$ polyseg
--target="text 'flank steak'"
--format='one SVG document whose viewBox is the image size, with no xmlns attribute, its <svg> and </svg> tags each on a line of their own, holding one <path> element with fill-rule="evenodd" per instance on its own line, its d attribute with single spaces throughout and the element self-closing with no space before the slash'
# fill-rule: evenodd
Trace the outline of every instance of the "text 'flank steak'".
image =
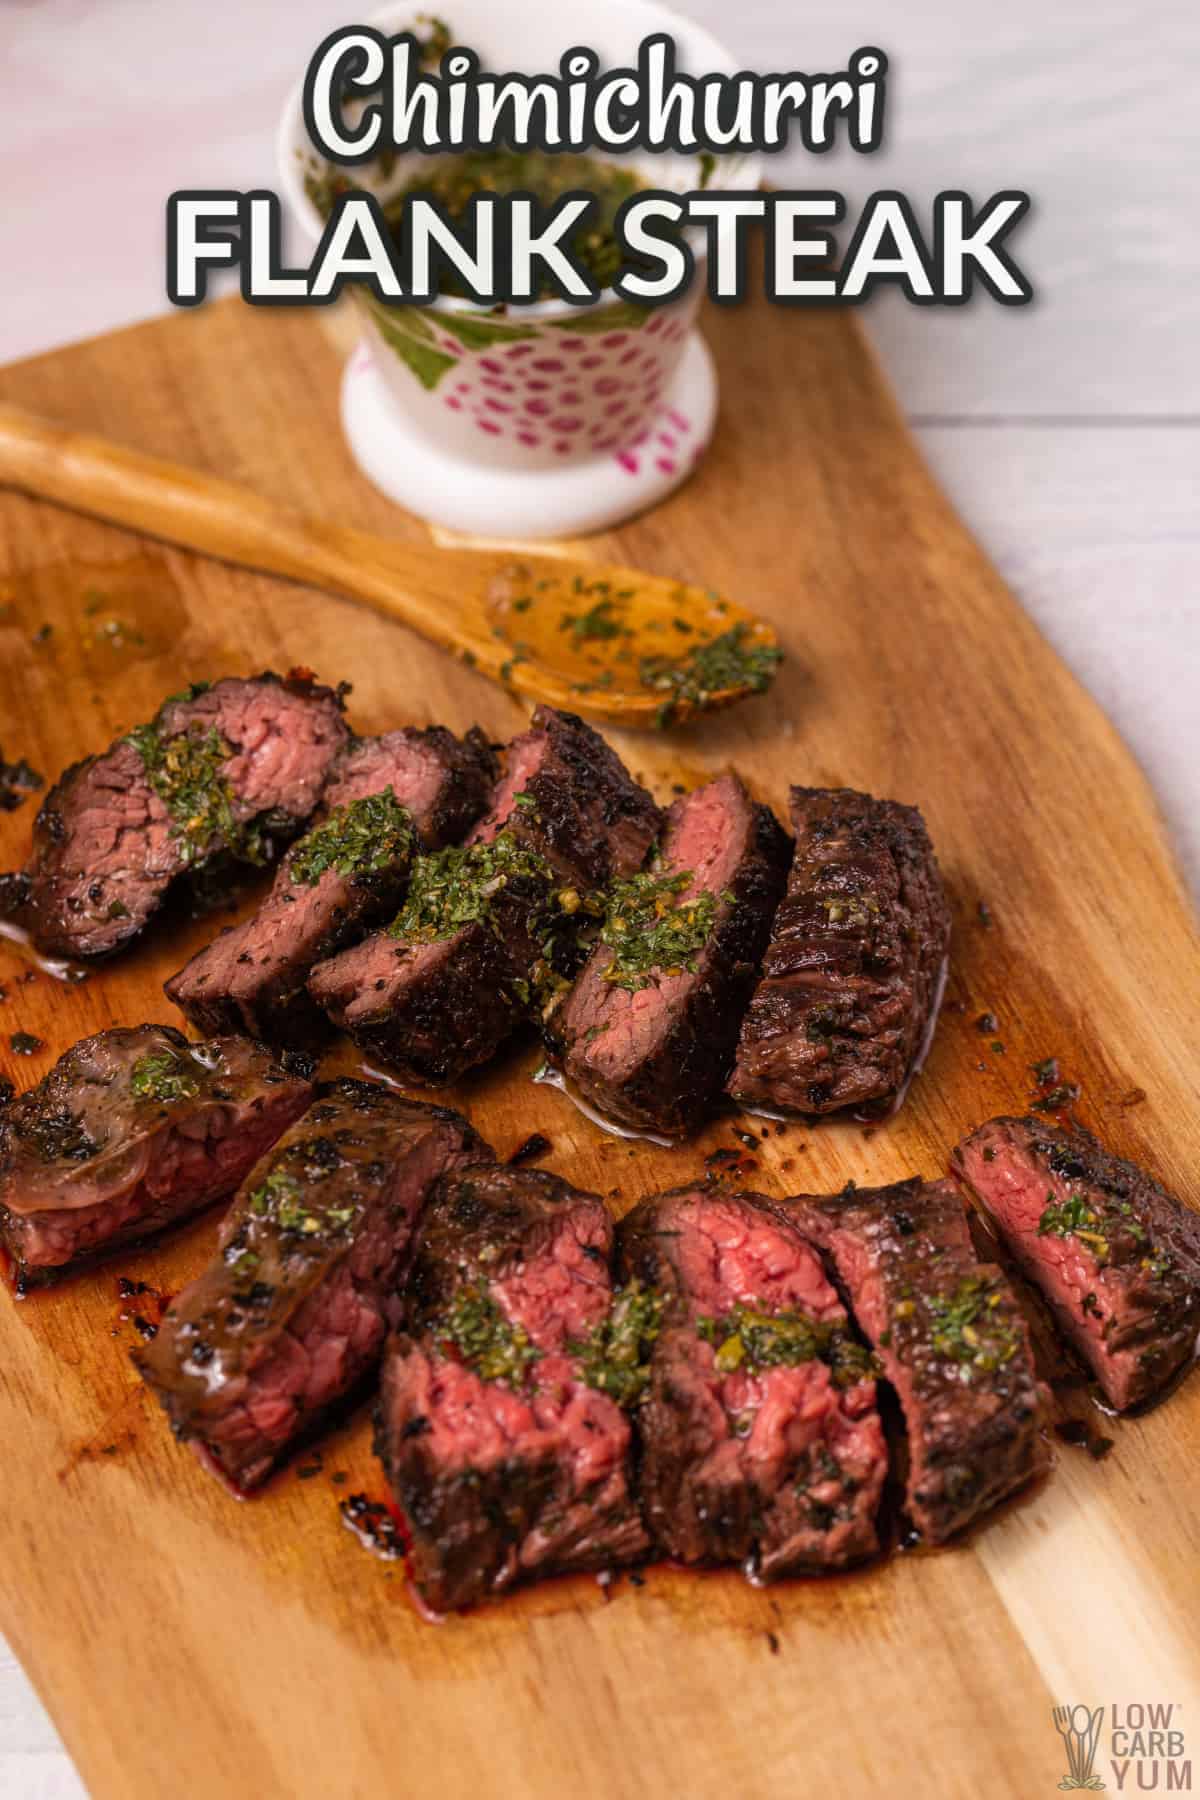
<svg viewBox="0 0 1200 1800">
<path fill-rule="evenodd" d="M 610 1272 L 612 1221 L 599 1197 L 576 1192 L 548 1172 L 505 1168 L 452 1174 L 439 1183 L 421 1225 L 406 1293 L 408 1327 L 388 1346 L 377 1425 L 377 1447 L 410 1536 L 410 1573 L 427 1604 L 441 1611 L 465 1606 L 537 1576 L 618 1566 L 644 1554 L 649 1546 L 632 1486 L 632 1437 L 627 1410 L 642 1389 L 645 1347 L 656 1326 L 654 1301 L 636 1290 L 614 1295 Z"/>
<path fill-rule="evenodd" d="M 90 957 L 111 954 L 135 937 L 158 909 L 173 881 L 220 858 L 257 863 L 270 860 L 278 843 L 292 838 L 316 807 L 331 761 L 347 740 L 340 695 L 304 676 L 266 676 L 198 685 L 165 702 L 153 720 L 66 771 L 44 802 L 35 821 L 33 855 L 24 873 L 0 878 L 0 909 L 23 925 L 42 949 L 60 955 Z"/>
<path fill-rule="evenodd" d="M 1041 1399 L 1025 1319 L 1000 1268 L 976 1260 L 962 1202 L 950 1181 L 926 1183 L 916 1178 L 875 1190 L 850 1189 L 831 1197 L 801 1196 L 781 1204 L 804 1233 L 827 1250 L 853 1310 L 902 1406 L 910 1458 L 906 1505 L 926 1541 L 939 1544 L 1040 1473 L 1047 1460 L 1040 1433 Z"/>
<path fill-rule="evenodd" d="M 306 1059 L 276 1059 L 261 1047 L 237 1037 L 190 1045 L 173 1027 L 147 1025 L 106 1031 L 73 1046 L 37 1086 L 0 1110 L 0 1234 L 23 1286 L 54 1279 L 93 1256 L 140 1240 L 232 1193 L 254 1162 L 304 1109 L 312 1094 Z"/>
<path fill-rule="evenodd" d="M 877 1552 L 876 1516 L 887 1468 L 887 1452 L 876 1403 L 872 1359 L 856 1338 L 814 1249 L 759 1197 L 693 1187 L 645 1200 L 623 1221 L 619 1232 L 623 1270 L 667 1301 L 638 1420 L 643 1443 L 642 1494 L 647 1524 L 660 1547 L 683 1562 L 736 1562 L 762 1578 L 845 1567 Z"/>
<path fill-rule="evenodd" d="M 388 1328 L 397 1323 L 399 1282 L 414 1225 L 432 1183 L 446 1170 L 490 1159 L 490 1151 L 459 1114 L 410 1101 L 376 1084 L 342 1079 L 322 1088 L 314 1104 L 251 1174 L 221 1230 L 219 1256 L 171 1303 L 154 1341 L 136 1359 L 145 1379 L 159 1393 L 177 1435 L 193 1443 L 204 1458 L 238 1489 L 252 1489 L 332 1405 L 354 1391 L 376 1365 Z"/>
<path fill-rule="evenodd" d="M 555 976 L 572 972 L 572 942 L 596 891 L 639 868 L 662 824 L 660 811 L 597 733 L 574 716 L 539 706 L 530 729 L 508 747 L 505 775 L 495 791 L 490 811 L 463 847 L 420 858 L 412 871 L 407 902 L 390 927 L 313 969 L 309 991 L 330 1017 L 365 1049 L 416 1082 L 443 1083 L 488 1059 L 522 1019 L 537 1016 Z"/>
<path fill-rule="evenodd" d="M 307 992 L 309 969 L 391 913 L 403 898 L 413 857 L 423 848 L 435 848 L 463 834 L 484 809 L 495 773 L 494 758 L 478 731 L 461 741 L 441 727 L 401 731 L 351 743 L 334 761 L 323 792 L 319 820 L 287 853 L 266 899 L 251 918 L 223 932 L 166 983 L 165 993 L 201 1031 L 236 1030 L 271 1041 L 316 1044 L 328 1030 L 328 1023 Z"/>
<path fill-rule="evenodd" d="M 554 1016 L 549 1036 L 562 1047 L 565 1074 L 580 1094 L 606 1116 L 631 1127 L 682 1135 L 701 1123 L 721 1092 L 733 1058 L 739 1028 L 786 877 L 791 844 L 767 807 L 754 804 L 737 776 L 725 775 L 673 803 L 659 854 L 647 870 L 614 884 L 599 941 L 570 994 Z"/>
<path fill-rule="evenodd" d="M 799 1114 L 822 1113 L 850 1106 L 881 1111 L 898 1102 L 934 1022 L 949 944 L 950 913 L 929 837 L 918 809 L 848 790 L 792 788 L 791 810 L 796 846 L 787 893 L 777 912 L 761 978 L 744 1021 L 729 1092 L 742 1105 Z"/>
<path fill-rule="evenodd" d="M 1112 1155 L 1080 1127 L 1065 1131 L 1035 1117 L 994 1119 L 973 1132 L 954 1152 L 954 1172 L 981 1202 L 1019 1266 L 1045 1295 L 1066 1338 L 1084 1358 L 1111 1404 L 1121 1410 L 1149 1398 L 1195 1357 L 1200 1323 L 1200 1219 L 1136 1165 Z"/>
</svg>

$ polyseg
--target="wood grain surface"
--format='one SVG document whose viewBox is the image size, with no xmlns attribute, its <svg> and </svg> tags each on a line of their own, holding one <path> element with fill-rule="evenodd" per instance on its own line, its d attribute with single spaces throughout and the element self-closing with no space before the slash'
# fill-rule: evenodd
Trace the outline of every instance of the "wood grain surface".
<svg viewBox="0 0 1200 1800">
<path fill-rule="evenodd" d="M 210 1216 L 160 1247 L 18 1305 L 0 1296 L 0 1623 L 33 1676 L 95 1796 L 140 1795 L 166 1781 L 200 1795 L 564 1795 L 874 1793 L 1025 1796 L 1052 1790 L 1066 1766 L 1049 1711 L 1056 1702 L 1174 1701 L 1200 1720 L 1195 1617 L 1200 1380 L 1144 1419 L 1113 1424 L 1114 1450 L 1101 1464 L 1066 1447 L 1050 1480 L 956 1549 L 903 1556 L 851 1576 L 755 1591 L 737 1576 L 648 1571 L 643 1585 L 563 1581 L 434 1629 L 411 1610 L 399 1572 L 366 1554 L 340 1524 L 339 1496 L 382 1492 L 364 1411 L 329 1437 L 318 1474 L 287 1471 L 255 1502 L 235 1503 L 172 1440 L 127 1363 L 135 1325 L 119 1317 L 118 1274 L 173 1292 L 209 1255 L 216 1225 Z M 781 1192 L 939 1172 L 956 1137 L 985 1116 L 1028 1103 L 1032 1061 L 1054 1054 L 1082 1089 L 1081 1118 L 1195 1202 L 1197 935 L 1146 784 L 1101 714 L 1058 663 L 953 516 L 917 457 L 852 322 L 831 313 L 787 317 L 763 308 L 710 319 L 724 405 L 716 447 L 690 484 L 653 514 L 595 542 L 594 554 L 724 586 L 777 624 L 790 658 L 771 696 L 688 734 L 614 739 L 660 794 L 732 763 L 780 809 L 790 782 L 849 783 L 922 805 L 956 904 L 949 1010 L 904 1112 L 886 1127 L 794 1125 L 746 1151 L 746 1185 Z M 300 663 L 354 684 L 350 718 L 363 731 L 434 720 L 512 735 L 523 715 L 504 695 L 397 628 L 310 590 L 247 576 L 9 494 L 0 495 L 0 744 L 51 774 L 144 717 L 186 680 Z M 337 432 L 337 357 L 310 317 L 256 314 L 233 302 L 54 354 L 0 373 L 0 398 L 252 484 L 266 494 L 369 530 L 421 534 L 356 475 Z M 175 922 L 79 986 L 55 980 L 0 943 L 0 1069 L 24 1086 L 76 1037 L 111 1024 L 173 1017 L 159 984 L 224 919 Z M 696 1175 L 716 1147 L 743 1149 L 727 1118 L 675 1153 L 604 1137 L 552 1090 L 530 1085 L 531 1044 L 451 1094 L 504 1155 L 535 1130 L 552 1140 L 548 1164 L 624 1208 L 643 1193 Z M 20 860 L 32 820 L 29 806 L 0 820 L 0 868 Z M 17 1029 L 46 1040 L 35 1059 L 8 1054 Z M 973 1022 L 996 1012 L 1002 1055 Z"/>
</svg>

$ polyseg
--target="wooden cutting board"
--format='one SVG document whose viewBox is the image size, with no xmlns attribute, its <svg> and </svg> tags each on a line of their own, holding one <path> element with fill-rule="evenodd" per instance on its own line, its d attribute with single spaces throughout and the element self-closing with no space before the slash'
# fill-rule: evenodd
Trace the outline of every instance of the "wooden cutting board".
<svg viewBox="0 0 1200 1800">
<path fill-rule="evenodd" d="M 127 1361 L 137 1331 L 117 1297 L 120 1274 L 172 1293 L 206 1260 L 216 1229 L 210 1216 L 166 1245 L 19 1304 L 0 1294 L 0 1623 L 28 1668 L 95 1796 L 143 1796 L 161 1784 L 198 1796 L 643 1796 L 1050 1794 L 1067 1768 L 1052 1704 L 1174 1703 L 1200 1763 L 1195 1613 L 1200 1562 L 1200 1376 L 1149 1417 L 1108 1426 L 1116 1446 L 1103 1462 L 1063 1445 L 1054 1476 L 959 1548 L 902 1555 L 854 1575 L 756 1590 L 731 1573 L 555 1583 L 437 1628 L 416 1616 L 398 1569 L 369 1555 L 341 1525 L 340 1498 L 383 1495 L 365 1410 L 248 1504 L 230 1499 L 170 1437 Z M 956 930 L 947 1008 L 929 1061 L 900 1117 L 885 1127 L 795 1125 L 746 1149 L 725 1119 L 675 1153 L 603 1136 L 554 1091 L 531 1085 L 532 1045 L 452 1094 L 504 1155 L 537 1130 L 552 1141 L 547 1164 L 625 1207 L 642 1194 L 696 1176 L 719 1146 L 745 1154 L 745 1185 L 779 1193 L 940 1173 L 959 1134 L 989 1115 L 1029 1104 L 1032 1062 L 1055 1054 L 1082 1090 L 1080 1117 L 1196 1202 L 1199 943 L 1153 800 L 1132 759 L 1002 586 L 927 474 L 850 319 L 761 307 L 709 318 L 723 385 L 719 437 L 697 476 L 666 505 L 596 544 L 596 553 L 725 587 L 776 621 L 790 658 L 771 696 L 686 735 L 617 739 L 621 752 L 661 793 L 732 763 L 780 810 L 790 782 L 855 785 L 922 805 L 954 897 Z M 435 720 L 509 737 L 523 720 L 505 696 L 395 627 L 316 592 L 234 572 L 13 495 L 0 495 L 0 744 L 50 774 L 152 713 L 163 695 L 194 679 L 299 664 L 354 684 L 350 718 L 364 732 Z M 230 301 L 3 370 L 0 396 L 350 523 L 406 536 L 425 529 L 385 503 L 351 466 L 337 426 L 338 354 L 311 315 L 255 312 Z M 25 1086 L 77 1037 L 112 1024 L 173 1019 L 159 984 L 224 919 L 207 919 L 158 936 L 75 987 L 38 972 L 0 943 L 0 1069 Z M 22 859 L 33 813 L 0 817 L 0 868 Z M 46 1040 L 33 1059 L 9 1054 L 17 1029 Z"/>
</svg>

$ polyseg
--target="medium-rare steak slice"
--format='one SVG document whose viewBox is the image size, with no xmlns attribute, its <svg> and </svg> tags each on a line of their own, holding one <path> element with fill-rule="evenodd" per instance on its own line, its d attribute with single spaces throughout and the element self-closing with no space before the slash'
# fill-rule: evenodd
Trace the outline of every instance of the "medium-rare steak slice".
<svg viewBox="0 0 1200 1800">
<path fill-rule="evenodd" d="M 643 1385 L 645 1347 L 658 1325 L 655 1297 L 635 1289 L 614 1295 L 610 1271 L 613 1225 L 600 1198 L 576 1192 L 548 1172 L 509 1167 L 454 1174 L 440 1182 L 422 1222 L 406 1291 L 407 1327 L 388 1347 L 377 1424 L 377 1448 L 410 1533 L 410 1574 L 427 1603 L 442 1612 L 502 1593 L 521 1579 L 571 1571 L 604 1569 L 634 1560 L 649 1548 L 632 1484 L 632 1435 L 627 1411 Z"/>
<path fill-rule="evenodd" d="M 887 1451 L 876 1403 L 872 1359 L 856 1339 L 817 1254 L 790 1223 L 758 1197 L 696 1186 L 646 1199 L 622 1222 L 619 1235 L 623 1267 L 636 1279 L 669 1297 L 663 1327 L 654 1347 L 649 1385 L 638 1416 L 643 1445 L 642 1494 L 647 1523 L 658 1544 L 684 1563 L 735 1561 L 760 1578 L 840 1568 L 871 1556 L 879 1547 L 875 1521 L 887 1468 Z"/>
<path fill-rule="evenodd" d="M 373 923 L 393 911 L 403 897 L 414 853 L 420 845 L 435 847 L 466 830 L 485 806 L 496 767 L 490 749 L 477 731 L 462 742 L 440 727 L 426 731 L 399 730 L 380 738 L 356 741 L 336 758 L 324 791 L 320 819 L 287 853 L 269 894 L 254 915 L 219 935 L 164 985 L 168 997 L 203 1031 L 235 1030 L 270 1041 L 315 1044 L 329 1030 L 327 1019 L 306 991 L 311 966 L 354 940 Z"/>
<path fill-rule="evenodd" d="M 660 852 L 648 870 L 618 881 L 610 891 L 598 945 L 552 1023 L 551 1040 L 561 1043 L 564 1074 L 585 1100 L 622 1125 L 680 1136 L 699 1125 L 721 1093 L 733 1059 L 739 1028 L 786 878 L 791 844 L 767 807 L 754 804 L 737 776 L 725 775 L 673 803 Z"/>
<path fill-rule="evenodd" d="M 929 1543 L 941 1543 L 1042 1471 L 1047 1459 L 1040 1431 L 1041 1397 L 1025 1320 L 1000 1268 L 976 1260 L 962 1202 L 951 1182 L 926 1183 L 916 1178 L 875 1190 L 849 1189 L 832 1197 L 802 1196 L 781 1204 L 806 1235 L 826 1249 L 857 1320 L 899 1398 L 907 1430 L 909 1457 L 907 1505 L 914 1523 Z"/>
<path fill-rule="evenodd" d="M 596 732 L 573 716 L 538 707 L 531 729 L 513 742 L 488 814 L 462 849 L 450 849 L 419 859 L 413 870 L 406 904 L 389 928 L 317 966 L 309 980 L 312 997 L 364 1048 L 417 1082 L 446 1083 L 489 1058 L 522 1019 L 538 1013 L 555 976 L 571 973 L 571 952 L 580 918 L 594 908 L 593 891 L 638 868 L 657 834 L 663 815 Z"/>
<path fill-rule="evenodd" d="M 226 678 L 212 686 L 198 685 L 165 702 L 153 720 L 68 770 L 46 798 L 35 821 L 33 856 L 23 874 L 4 878 L 2 903 L 44 951 L 88 958 L 116 952 L 144 928 L 176 878 L 221 857 L 261 864 L 270 859 L 277 841 L 290 839 L 316 807 L 330 764 L 347 739 L 340 695 L 305 676 L 264 675 L 253 679 Z"/>
<path fill-rule="evenodd" d="M 1112 1155 L 1080 1127 L 1065 1131 L 1037 1118 L 997 1118 L 976 1129 L 953 1153 L 953 1171 L 982 1204 L 1018 1265 L 1045 1295 L 1066 1338 L 1084 1356 L 1111 1405 L 1123 1410 L 1153 1395 L 1195 1356 L 1200 1325 L 1200 1219 L 1136 1165 Z"/>
<path fill-rule="evenodd" d="M 266 1049 L 236 1037 L 192 1045 L 171 1026 L 110 1029 L 73 1046 L 35 1088 L 0 1110 L 0 1239 L 14 1261 L 19 1289 L 49 1281 L 97 1255 L 140 1240 L 234 1192 L 248 1170 L 308 1104 L 313 1090 L 306 1058 L 275 1059 Z"/>
<path fill-rule="evenodd" d="M 342 1079 L 322 1087 L 314 1104 L 249 1176 L 222 1226 L 217 1259 L 172 1302 L 153 1342 L 135 1358 L 145 1379 L 158 1392 L 177 1436 L 191 1442 L 208 1464 L 239 1490 L 254 1488 L 330 1407 L 356 1390 L 379 1360 L 388 1327 L 397 1323 L 399 1283 L 417 1216 L 434 1181 L 443 1172 L 492 1157 L 489 1149 L 459 1114 L 408 1100 L 378 1084 Z"/>
<path fill-rule="evenodd" d="M 777 912 L 762 976 L 745 1017 L 729 1092 L 742 1105 L 812 1115 L 851 1106 L 883 1111 L 898 1104 L 935 1022 L 949 943 L 950 913 L 932 847 L 918 809 L 844 789 L 796 789 L 790 791 L 796 847 L 787 893 Z"/>
</svg>

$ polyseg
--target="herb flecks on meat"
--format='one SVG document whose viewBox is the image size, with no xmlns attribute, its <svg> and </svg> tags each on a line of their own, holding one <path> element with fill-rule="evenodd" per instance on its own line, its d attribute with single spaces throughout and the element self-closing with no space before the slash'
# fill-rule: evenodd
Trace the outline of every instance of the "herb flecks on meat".
<svg viewBox="0 0 1200 1800">
<path fill-rule="evenodd" d="M 651 1351 L 661 1329 L 664 1296 L 635 1279 L 617 1292 L 610 1311 L 583 1343 L 569 1346 L 572 1355 L 578 1359 L 583 1380 L 591 1387 L 604 1393 L 625 1409 L 632 1407 L 640 1399 L 649 1380 Z"/>
<path fill-rule="evenodd" d="M 614 883 L 599 938 L 614 952 L 604 975 L 607 980 L 634 992 L 651 985 L 656 978 L 696 971 L 698 958 L 712 931 L 719 898 L 707 890 L 687 899 L 680 898 L 695 879 L 691 871 L 664 874 L 652 869 Z"/>
<path fill-rule="evenodd" d="M 390 785 L 383 792 L 365 796 L 336 809 L 328 819 L 305 835 L 290 857 L 289 869 L 292 882 L 313 887 L 329 869 L 356 881 L 389 869 L 410 850 L 414 840 L 412 821 L 407 809 L 398 802 Z"/>
<path fill-rule="evenodd" d="M 282 1232 L 294 1234 L 301 1239 L 325 1239 L 348 1232 L 357 1221 L 360 1209 L 354 1205 L 331 1206 L 322 1204 L 319 1185 L 303 1181 L 286 1170 L 274 1169 L 249 1197 L 248 1208 L 253 1218 L 271 1220 Z M 319 1175 L 310 1160 L 303 1171 L 310 1176 Z"/>
<path fill-rule="evenodd" d="M 199 1078 L 187 1055 L 165 1051 L 145 1053 L 134 1065 L 130 1079 L 130 1091 L 136 1098 L 152 1100 L 167 1105 L 195 1097 L 199 1090 Z"/>
<path fill-rule="evenodd" d="M 513 1388 L 523 1385 L 530 1367 L 541 1356 L 541 1351 L 532 1343 L 523 1327 L 508 1320 L 497 1304 L 485 1290 L 475 1284 L 466 1284 L 458 1289 L 443 1320 L 434 1329 L 434 1337 L 449 1343 L 483 1381 L 504 1381 Z"/>
<path fill-rule="evenodd" d="M 840 1325 L 820 1322 L 804 1312 L 786 1310 L 777 1312 L 741 1305 L 719 1318 L 700 1316 L 695 1325 L 700 1336 L 715 1348 L 715 1366 L 722 1375 L 738 1371 L 753 1376 L 770 1367 L 796 1366 L 819 1359 L 829 1366 L 836 1386 L 848 1387 L 876 1375 L 873 1356 Z"/>
<path fill-rule="evenodd" d="M 181 839 L 185 866 L 207 854 L 216 840 L 223 843 L 239 858 L 256 864 L 264 861 L 262 837 L 251 823 L 241 824 L 236 816 L 232 786 L 224 772 L 235 751 L 213 726 L 205 732 L 187 731 L 165 738 L 154 723 L 135 728 L 127 737 L 142 759 L 148 781 L 171 815 L 173 832 Z"/>
<path fill-rule="evenodd" d="M 1005 1287 L 1000 1279 L 969 1275 L 947 1294 L 928 1296 L 927 1304 L 933 1327 L 933 1347 L 940 1357 L 960 1365 L 963 1381 L 970 1381 L 975 1371 L 991 1372 L 1012 1359 L 1020 1347 L 1018 1333 L 1011 1321 L 1000 1310 L 1005 1299 Z"/>
</svg>

